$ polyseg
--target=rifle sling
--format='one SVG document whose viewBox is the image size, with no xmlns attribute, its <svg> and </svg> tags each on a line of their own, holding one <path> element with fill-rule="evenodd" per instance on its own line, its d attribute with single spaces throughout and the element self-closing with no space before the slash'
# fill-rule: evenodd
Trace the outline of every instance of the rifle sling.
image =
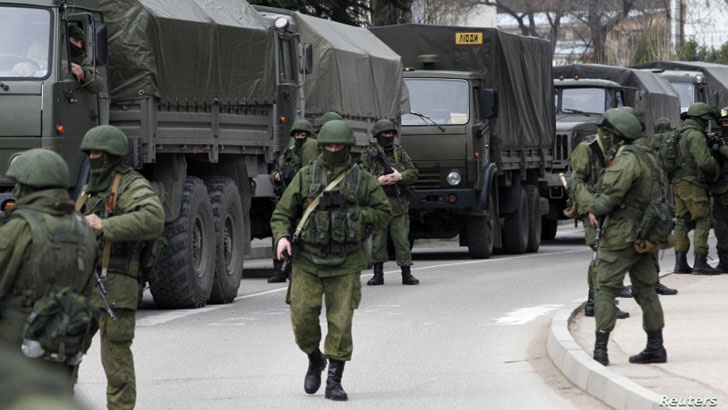
<svg viewBox="0 0 728 410">
<path fill-rule="evenodd" d="M 323 191 L 319 193 L 315 199 L 309 204 L 297 226 L 293 236 L 298 239 L 305 223 L 312 212 L 317 207 L 324 192 L 330 191 L 334 189 L 346 176 L 349 171 L 354 168 L 352 167 L 340 173 L 332 182 L 327 185 Z"/>
</svg>

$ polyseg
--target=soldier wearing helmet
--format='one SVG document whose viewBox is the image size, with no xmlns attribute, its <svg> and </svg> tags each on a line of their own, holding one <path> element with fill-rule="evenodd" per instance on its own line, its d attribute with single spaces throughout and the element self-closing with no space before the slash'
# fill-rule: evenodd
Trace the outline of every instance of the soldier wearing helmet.
<svg viewBox="0 0 728 410">
<path fill-rule="evenodd" d="M 87 296 L 93 291 L 93 277 L 97 253 L 95 234 L 81 216 L 75 212 L 67 190 L 69 186 L 69 171 L 66 163 L 56 152 L 39 148 L 25 151 L 13 159 L 5 176 L 16 183 L 12 193 L 17 201 L 11 210 L 0 219 L 0 343 L 7 343 L 20 351 L 26 320 L 33 310 L 34 303 L 46 294 L 67 288 L 78 295 Z M 70 376 L 79 363 L 69 364 L 64 362 L 53 364 Z M 50 249 L 55 257 L 47 257 Z"/>
<path fill-rule="evenodd" d="M 629 359 L 631 363 L 665 363 L 666 353 L 663 346 L 662 331 L 664 324 L 663 312 L 655 288 L 658 275 L 652 252 L 639 253 L 634 245 L 644 214 L 644 204 L 659 199 L 661 194 L 663 173 L 655 157 L 647 152 L 645 147 L 632 143 L 641 136 L 641 123 L 631 114 L 618 110 L 607 110 L 597 125 L 603 132 L 611 134 L 616 151 L 613 161 L 601 176 L 601 191 L 586 208 L 591 226 L 597 228 L 601 221 L 608 220 L 603 228 L 595 264 L 596 278 L 595 307 L 596 331 L 595 336 L 594 359 L 605 366 L 609 363 L 607 345 L 610 333 L 615 327 L 616 298 L 622 290 L 625 274 L 629 271 L 633 294 L 643 312 L 643 327 L 647 333 L 648 342 L 645 350 Z"/>
<path fill-rule="evenodd" d="M 68 38 L 70 54 L 70 67 L 71 73 L 81 85 L 84 89 L 93 94 L 97 94 L 102 91 L 104 82 L 103 78 L 93 65 L 89 63 L 84 46 L 86 37 L 86 33 L 82 26 L 73 23 L 69 23 L 68 28 Z"/>
<path fill-rule="evenodd" d="M 345 361 L 350 361 L 353 349 L 351 329 L 354 309 L 358 307 L 361 297 L 360 276 L 369 261 L 364 241 L 373 231 L 383 229 L 390 219 L 391 209 L 388 199 L 375 178 L 352 161 L 350 150 L 355 144 L 353 130 L 345 121 L 332 120 L 323 125 L 318 136 L 318 143 L 322 149 L 320 156 L 309 165 L 303 167 L 295 176 L 281 198 L 271 218 L 271 227 L 276 245 L 275 249 L 278 260 L 293 254 L 292 272 L 287 301 L 291 309 L 291 321 L 296 342 L 300 349 L 308 355 L 309 363 L 304 382 L 304 391 L 312 395 L 320 388 L 321 378 L 328 358 L 329 364 L 325 398 L 337 401 L 347 400 L 348 396 L 341 384 Z M 324 293 L 328 327 L 323 354 L 320 349 L 321 333 L 319 319 Z"/>
<path fill-rule="evenodd" d="M 315 141 L 307 141 L 302 148 L 302 161 L 305 166 L 317 158 L 321 152 L 318 143 Z M 315 134 L 311 137 L 316 138 L 322 126 L 329 121 L 334 120 L 339 120 L 343 121 L 343 117 L 339 114 L 335 112 L 327 112 L 315 120 L 316 125 L 314 130 Z"/>
<path fill-rule="evenodd" d="M 711 152 L 716 159 L 720 169 L 719 178 L 712 183 L 714 231 L 717 241 L 716 246 L 719 258 L 719 264 L 715 267 L 722 272 L 728 272 L 728 145 L 725 144 L 728 139 L 728 107 L 724 107 L 718 113 L 717 122 L 721 129 L 721 133 L 711 138 L 710 143 Z"/>
<path fill-rule="evenodd" d="M 290 136 L 294 137 L 294 145 L 285 149 L 283 153 L 278 159 L 277 164 L 270 177 L 276 193 L 276 197 L 280 197 L 295 175 L 303 165 L 302 158 L 302 148 L 307 141 L 316 145 L 313 128 L 310 122 L 304 119 L 300 119 L 295 121 L 291 129 Z M 281 271 L 282 263 L 283 262 L 274 257 L 274 269 L 273 273 L 268 279 L 268 283 L 276 283 L 285 282 L 290 272 Z"/>
<path fill-rule="evenodd" d="M 420 282 L 411 273 L 412 262 L 409 238 L 409 193 L 419 174 L 409 155 L 399 146 L 394 143 L 397 129 L 394 123 L 388 119 L 380 119 L 373 125 L 372 136 L 377 140 L 368 146 L 366 154 L 362 156 L 361 166 L 375 176 L 387 195 L 392 209 L 392 218 L 387 228 L 373 234 L 372 247 L 373 276 L 366 285 L 384 285 L 383 265 L 388 259 L 387 240 L 390 236 L 394 246 L 397 265 L 401 268 L 402 284 L 407 285 L 416 285 Z"/>
<path fill-rule="evenodd" d="M 107 273 L 104 278 L 108 302 L 114 306 L 116 321 L 103 311 L 104 305 L 99 295 L 93 293 L 92 304 L 100 310 L 96 324 L 100 332 L 102 362 L 107 378 L 107 402 L 109 408 L 132 409 L 136 401 L 136 387 L 132 353 L 130 348 L 134 338 L 135 315 L 143 285 L 139 263 L 141 247 L 144 241 L 157 238 L 162 234 L 164 226 L 164 212 L 159 198 L 147 179 L 123 162 L 128 150 L 128 141 L 126 136 L 118 127 L 103 125 L 88 130 L 81 143 L 81 150 L 89 157 L 90 178 L 76 204 L 76 208 L 82 212 L 90 226 L 98 233 L 98 247 L 103 254 L 109 253 L 101 261 L 101 271 Z"/>
<path fill-rule="evenodd" d="M 710 227 L 710 210 L 707 183 L 714 181 L 719 175 L 718 164 L 708 148 L 705 130 L 710 120 L 716 118 L 713 109 L 705 103 L 699 102 L 690 106 L 686 114 L 677 144 L 680 161 L 677 170 L 673 173 L 671 181 L 674 190 L 676 223 L 675 232 L 677 241 L 675 247 L 676 261 L 674 272 L 712 275 L 722 273 L 707 263 L 708 245 L 707 241 Z M 694 226 L 693 247 L 695 258 L 693 268 L 688 265 L 687 254 L 691 244 L 687 233 Z"/>
</svg>

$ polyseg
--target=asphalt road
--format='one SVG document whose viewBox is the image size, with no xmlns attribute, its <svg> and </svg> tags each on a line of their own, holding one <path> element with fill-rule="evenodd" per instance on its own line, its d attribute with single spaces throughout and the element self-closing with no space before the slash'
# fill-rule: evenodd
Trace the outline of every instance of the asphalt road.
<svg viewBox="0 0 728 410">
<path fill-rule="evenodd" d="M 363 287 L 363 299 L 354 319 L 354 356 L 344 372 L 343 384 L 351 399 L 346 405 L 323 399 L 323 388 L 312 397 L 304 393 L 302 385 L 308 359 L 294 344 L 285 297 L 285 284 L 268 284 L 265 279 L 273 263 L 266 260 L 248 260 L 238 299 L 231 305 L 216 305 L 194 310 L 155 310 L 148 294 L 139 316 L 133 348 L 137 369 L 138 409 L 321 409 L 346 407 L 350 409 L 600 409 L 608 408 L 569 383 L 552 365 L 546 353 L 546 329 L 557 308 L 586 296 L 586 269 L 591 253 L 583 244 L 583 234 L 566 226 L 553 242 L 543 244 L 538 254 L 496 255 L 487 260 L 470 260 L 465 248 L 459 248 L 456 241 L 429 241 L 415 244 L 413 274 L 421 280 L 420 286 L 401 286 L 398 269 L 393 262 L 385 263 L 385 286 Z M 105 379 L 99 358 L 98 343 L 96 339 L 80 370 L 77 396 L 93 409 L 105 408 Z M 362 283 L 369 279 L 371 272 L 363 272 Z"/>
</svg>

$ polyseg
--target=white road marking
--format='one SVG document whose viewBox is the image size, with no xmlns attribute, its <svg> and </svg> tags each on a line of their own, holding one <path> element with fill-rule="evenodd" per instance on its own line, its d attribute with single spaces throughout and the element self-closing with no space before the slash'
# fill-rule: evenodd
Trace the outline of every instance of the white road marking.
<svg viewBox="0 0 728 410">
<path fill-rule="evenodd" d="M 561 308 L 564 305 L 556 304 L 546 304 L 533 307 L 521 308 L 508 313 L 504 316 L 496 319 L 497 324 L 510 325 L 522 325 L 530 322 L 541 316 L 546 314 L 551 311 Z"/>
</svg>

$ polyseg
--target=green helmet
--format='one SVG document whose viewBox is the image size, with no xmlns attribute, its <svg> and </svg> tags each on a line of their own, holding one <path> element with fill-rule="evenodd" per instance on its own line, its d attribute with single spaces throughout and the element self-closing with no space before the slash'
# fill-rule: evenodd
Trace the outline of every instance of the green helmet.
<svg viewBox="0 0 728 410">
<path fill-rule="evenodd" d="M 321 127 L 327 122 L 333 120 L 343 120 L 343 117 L 339 114 L 335 112 L 327 112 L 317 119 L 316 120 L 316 131 L 320 131 Z"/>
<path fill-rule="evenodd" d="M 386 119 L 381 119 L 376 121 L 373 127 L 372 132 L 373 137 L 377 137 L 381 133 L 387 131 L 391 131 L 397 134 L 397 129 L 395 125 L 392 120 Z"/>
<path fill-rule="evenodd" d="M 641 133 L 642 127 L 640 121 L 633 115 L 621 109 L 608 109 L 603 115 L 603 116 L 597 124 L 598 127 L 607 129 L 623 139 L 630 140 L 635 140 L 641 137 Z"/>
<path fill-rule="evenodd" d="M 634 108 L 630 106 L 623 106 L 616 109 L 621 110 L 629 114 L 634 116 L 640 123 L 641 127 L 641 131 L 645 131 L 646 128 L 645 125 L 640 119 L 638 111 Z"/>
<path fill-rule="evenodd" d="M 114 126 L 106 125 L 101 125 L 93 128 L 88 131 L 82 140 L 80 149 L 84 152 L 93 151 L 102 151 L 112 155 L 123 157 L 127 155 L 128 151 L 128 141 L 126 136 L 122 130 Z"/>
<path fill-rule="evenodd" d="M 670 131 L 672 128 L 672 126 L 669 119 L 663 117 L 656 120 L 653 127 L 654 131 L 654 133 L 662 133 Z"/>
<path fill-rule="evenodd" d="M 352 128 L 344 120 L 332 120 L 325 123 L 320 130 L 318 137 L 318 145 L 329 144 L 344 144 L 354 146 L 356 142 Z"/>
<path fill-rule="evenodd" d="M 711 119 L 715 119 L 716 115 L 713 109 L 707 104 L 703 102 L 697 102 L 690 106 L 687 112 L 688 117 L 696 118 L 706 122 Z"/>
<path fill-rule="evenodd" d="M 68 188 L 70 178 L 67 164 L 63 158 L 55 152 L 44 148 L 38 148 L 25 151 L 12 159 L 7 171 L 6 177 L 18 183 L 36 188 Z"/>
<path fill-rule="evenodd" d="M 314 133 L 312 124 L 308 121 L 304 119 L 300 119 L 295 121 L 291 129 L 290 136 L 297 132 L 307 132 L 311 137 Z"/>
</svg>

